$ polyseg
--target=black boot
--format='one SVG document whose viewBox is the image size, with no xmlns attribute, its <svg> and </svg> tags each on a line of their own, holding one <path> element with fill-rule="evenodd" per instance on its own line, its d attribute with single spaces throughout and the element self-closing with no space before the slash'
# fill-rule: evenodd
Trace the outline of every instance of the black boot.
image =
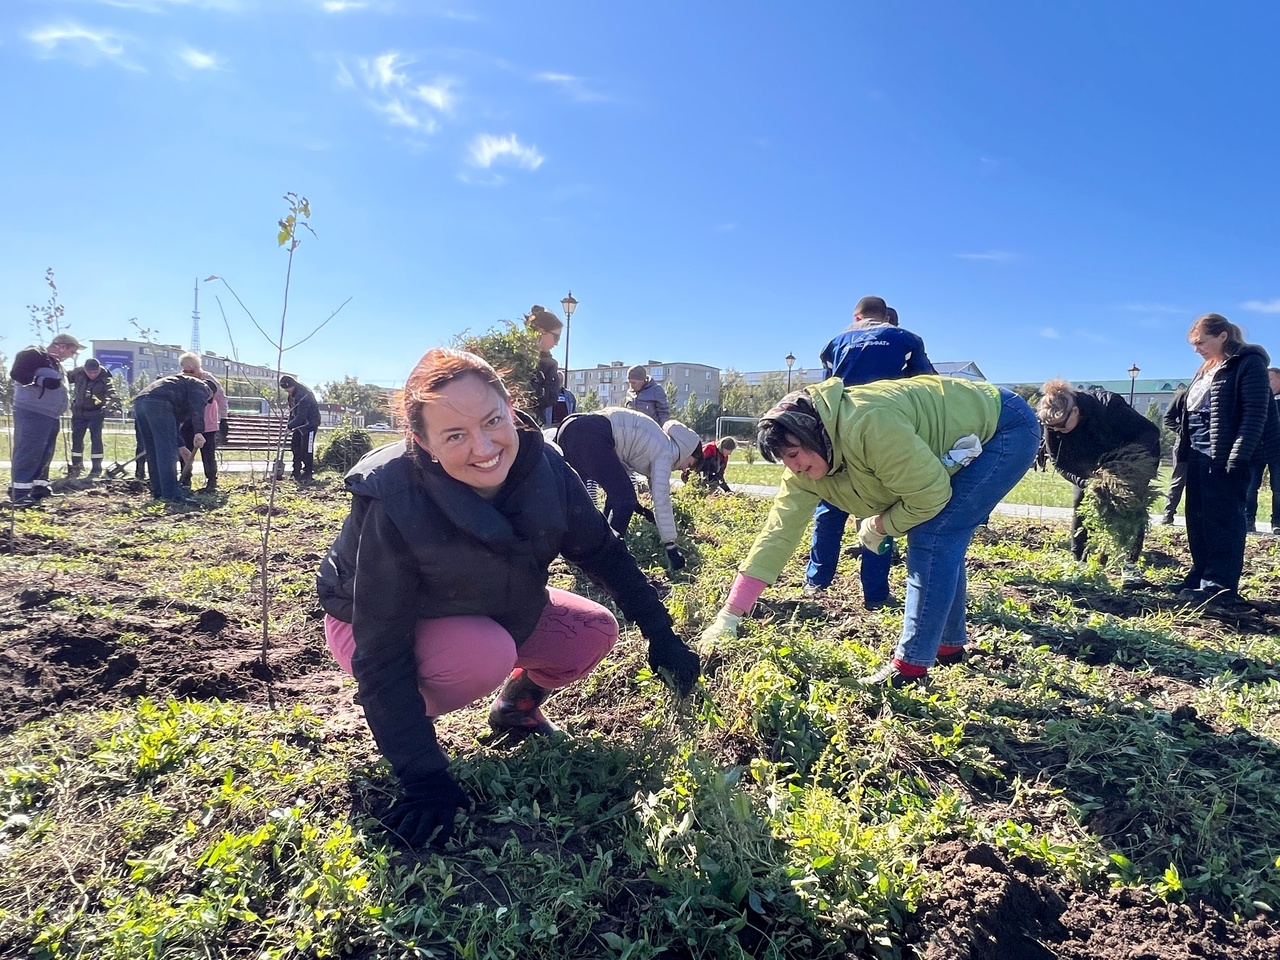
<svg viewBox="0 0 1280 960">
<path fill-rule="evenodd" d="M 523 668 L 517 667 L 512 672 L 498 693 L 490 708 L 489 723 L 493 733 L 488 742 L 493 745 L 509 746 L 518 743 L 530 735 L 548 736 L 561 731 L 545 717 L 539 707 L 552 692 L 532 682 Z"/>
<path fill-rule="evenodd" d="M 101 476 L 103 472 L 102 464 L 101 460 L 96 459 L 92 461 L 92 465 L 87 477 L 94 478 Z"/>
<path fill-rule="evenodd" d="M 83 465 L 81 460 L 77 459 L 73 459 L 72 463 L 70 463 L 67 469 L 67 477 L 70 479 L 74 479 L 79 477 L 83 470 Z"/>
</svg>

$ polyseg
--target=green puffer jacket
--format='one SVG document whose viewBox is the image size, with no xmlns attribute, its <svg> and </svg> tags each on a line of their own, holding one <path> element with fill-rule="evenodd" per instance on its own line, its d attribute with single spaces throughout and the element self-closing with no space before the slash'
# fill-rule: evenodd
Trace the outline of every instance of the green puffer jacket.
<svg viewBox="0 0 1280 960">
<path fill-rule="evenodd" d="M 989 383 L 941 376 L 921 376 L 845 387 L 840 379 L 832 378 L 807 389 L 832 440 L 834 468 L 818 481 L 786 471 L 766 522 L 739 571 L 772 585 L 798 546 L 819 500 L 825 500 L 859 519 L 880 514 L 889 536 L 898 536 L 939 514 L 951 497 L 950 474 L 960 468 L 945 468 L 940 459 L 961 438 L 975 433 L 984 444 L 995 434 L 1002 403 L 998 388 Z"/>
</svg>

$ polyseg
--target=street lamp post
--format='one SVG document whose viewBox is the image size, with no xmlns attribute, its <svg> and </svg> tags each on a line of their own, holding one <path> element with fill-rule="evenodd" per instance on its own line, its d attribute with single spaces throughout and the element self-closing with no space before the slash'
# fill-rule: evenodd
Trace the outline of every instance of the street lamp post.
<svg viewBox="0 0 1280 960">
<path fill-rule="evenodd" d="M 1128 373 L 1131 379 L 1131 387 L 1129 401 L 1131 408 L 1134 404 L 1135 396 L 1136 379 L 1141 369 L 1135 364 L 1129 368 Z"/>
<path fill-rule="evenodd" d="M 569 358 L 570 320 L 578 302 L 572 297 L 571 291 L 561 302 L 565 318 L 565 356 L 564 369 L 565 389 L 572 391 L 569 379 Z"/>
<path fill-rule="evenodd" d="M 787 366 L 787 392 L 791 393 L 792 372 L 792 368 L 796 358 L 793 353 L 789 352 L 785 359 Z"/>
</svg>

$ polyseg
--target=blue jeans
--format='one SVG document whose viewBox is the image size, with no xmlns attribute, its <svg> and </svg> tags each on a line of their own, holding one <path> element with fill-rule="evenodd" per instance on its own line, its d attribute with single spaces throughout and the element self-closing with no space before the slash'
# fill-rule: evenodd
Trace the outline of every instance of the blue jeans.
<svg viewBox="0 0 1280 960">
<path fill-rule="evenodd" d="M 60 424 L 59 418 L 40 413 L 22 407 L 13 407 L 14 432 L 11 459 L 11 482 L 13 491 L 17 495 L 30 492 L 36 484 L 46 485 L 49 478 L 49 470 L 56 448 Z"/>
<path fill-rule="evenodd" d="M 966 644 L 966 588 L 965 553 L 975 530 L 1030 468 L 1039 446 L 1042 429 L 1031 406 L 1015 394 L 1001 387 L 1002 407 L 995 434 L 983 444 L 983 451 L 970 465 L 959 470 L 951 478 L 952 497 L 937 516 L 907 531 L 907 581 L 903 631 L 894 656 L 911 665 L 928 668 L 934 663 L 940 645 L 956 647 Z"/>
<path fill-rule="evenodd" d="M 806 582 L 824 588 L 829 587 L 835 576 L 843 534 L 850 514 L 823 500 L 815 510 L 809 563 L 806 572 Z M 878 606 L 888 600 L 889 594 L 888 580 L 892 553 L 875 554 L 862 550 L 860 562 L 860 578 L 865 605 L 869 607 Z"/>
<path fill-rule="evenodd" d="M 180 443 L 177 416 L 171 404 L 163 400 L 143 396 L 134 401 L 134 411 L 137 439 L 145 446 L 150 490 L 153 498 L 174 501 L 185 499 L 185 492 L 179 483 L 177 472 L 178 451 Z"/>
</svg>

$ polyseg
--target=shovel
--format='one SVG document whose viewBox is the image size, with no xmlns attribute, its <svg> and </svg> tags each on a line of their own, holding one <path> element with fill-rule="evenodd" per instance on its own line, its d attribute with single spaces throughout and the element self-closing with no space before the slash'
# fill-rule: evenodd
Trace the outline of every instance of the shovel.
<svg viewBox="0 0 1280 960">
<path fill-rule="evenodd" d="M 104 471 L 104 477 L 107 479 L 119 479 L 124 477 L 127 469 L 145 458 L 145 452 L 124 463 L 116 462 Z"/>
</svg>

